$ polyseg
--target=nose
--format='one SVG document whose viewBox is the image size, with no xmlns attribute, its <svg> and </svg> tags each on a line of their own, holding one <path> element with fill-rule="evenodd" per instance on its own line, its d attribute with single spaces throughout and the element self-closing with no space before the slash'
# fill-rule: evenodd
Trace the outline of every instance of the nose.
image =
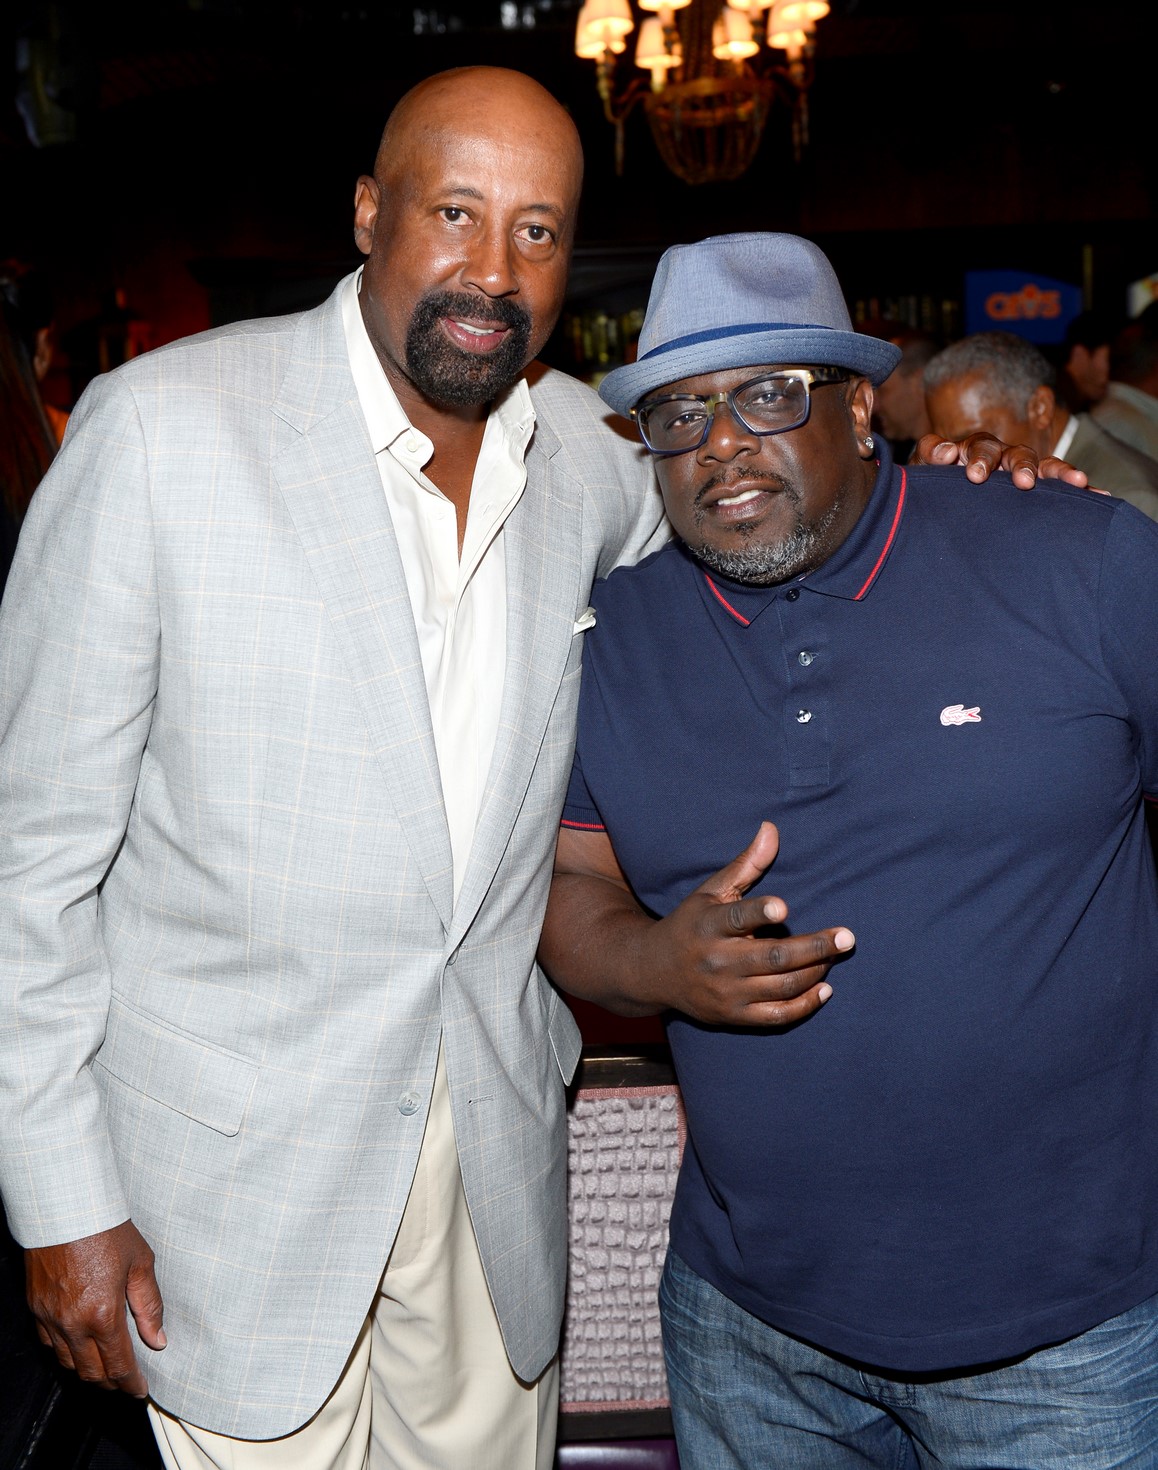
<svg viewBox="0 0 1158 1470">
<path fill-rule="evenodd" d="M 729 461 L 741 453 L 755 453 L 760 450 L 759 436 L 753 433 L 739 420 L 724 394 L 706 400 L 712 410 L 712 418 L 707 437 L 697 453 L 701 460 Z"/>
<path fill-rule="evenodd" d="M 481 229 L 472 243 L 463 277 L 464 283 L 477 289 L 494 298 L 516 293 L 520 287 L 515 267 L 516 243 L 508 232 L 498 229 Z"/>
</svg>

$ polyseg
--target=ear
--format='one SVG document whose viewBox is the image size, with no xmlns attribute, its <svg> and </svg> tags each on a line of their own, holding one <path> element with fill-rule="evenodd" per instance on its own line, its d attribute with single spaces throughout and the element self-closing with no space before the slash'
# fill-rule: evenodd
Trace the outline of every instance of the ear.
<svg viewBox="0 0 1158 1470">
<path fill-rule="evenodd" d="M 1028 401 L 1024 418 L 1034 432 L 1040 432 L 1048 428 L 1051 423 L 1056 407 L 1056 399 L 1052 389 L 1043 384 L 1034 390 Z"/>
<path fill-rule="evenodd" d="M 35 350 L 32 361 L 33 372 L 38 383 L 43 381 L 51 364 L 53 354 L 52 329 L 49 325 L 38 329 L 35 339 Z"/>
<path fill-rule="evenodd" d="M 363 175 L 357 180 L 355 196 L 354 237 L 358 249 L 365 255 L 369 255 L 373 244 L 374 232 L 380 199 L 378 184 L 373 177 Z"/>
<path fill-rule="evenodd" d="M 852 380 L 848 403 L 852 419 L 858 454 L 864 459 L 872 459 L 875 455 L 875 446 L 865 440 L 871 440 L 871 422 L 874 397 L 874 388 L 868 378 L 860 377 Z"/>
</svg>

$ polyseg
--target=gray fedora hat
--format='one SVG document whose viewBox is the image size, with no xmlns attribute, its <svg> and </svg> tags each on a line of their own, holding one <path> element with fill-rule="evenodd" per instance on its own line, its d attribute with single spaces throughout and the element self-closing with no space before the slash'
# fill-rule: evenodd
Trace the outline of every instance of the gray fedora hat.
<svg viewBox="0 0 1158 1470">
<path fill-rule="evenodd" d="M 825 365 L 847 368 L 879 384 L 892 372 L 902 353 L 891 343 L 853 330 L 839 282 L 826 255 L 811 241 L 789 234 L 754 232 L 718 236 L 667 249 L 657 266 L 635 362 L 609 372 L 598 387 L 601 398 L 624 417 L 646 395 L 667 384 L 704 373 L 768 364 Z"/>
</svg>

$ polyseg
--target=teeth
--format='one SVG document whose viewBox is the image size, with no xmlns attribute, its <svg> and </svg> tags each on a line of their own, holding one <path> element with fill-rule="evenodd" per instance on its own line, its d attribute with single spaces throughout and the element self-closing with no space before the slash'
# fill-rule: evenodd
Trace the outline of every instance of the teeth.
<svg viewBox="0 0 1158 1470">
<path fill-rule="evenodd" d="M 467 322 L 456 321 L 455 325 L 472 334 L 479 336 L 492 334 L 498 329 L 494 327 L 480 327 Z"/>
<path fill-rule="evenodd" d="M 754 488 L 740 492 L 737 496 L 722 498 L 717 501 L 717 505 L 737 505 L 745 503 L 755 498 L 762 493 L 760 489 Z"/>
</svg>

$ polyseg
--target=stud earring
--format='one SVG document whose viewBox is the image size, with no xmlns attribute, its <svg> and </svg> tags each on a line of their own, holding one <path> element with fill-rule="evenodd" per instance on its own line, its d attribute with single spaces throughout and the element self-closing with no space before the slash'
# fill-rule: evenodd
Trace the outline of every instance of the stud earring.
<svg viewBox="0 0 1158 1470">
<path fill-rule="evenodd" d="M 874 440 L 871 435 L 867 435 L 863 442 L 866 449 L 871 451 L 874 447 Z"/>
</svg>

